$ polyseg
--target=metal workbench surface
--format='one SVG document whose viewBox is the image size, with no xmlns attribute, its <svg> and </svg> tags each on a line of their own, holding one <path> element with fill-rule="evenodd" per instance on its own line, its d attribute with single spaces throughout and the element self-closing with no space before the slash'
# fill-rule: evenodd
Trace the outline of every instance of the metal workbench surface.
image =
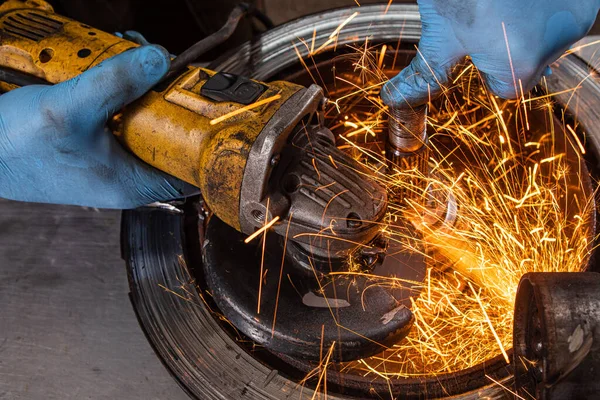
<svg viewBox="0 0 600 400">
<path fill-rule="evenodd" d="M 0 399 L 21 400 L 117 399 L 138 400 L 162 399 L 179 400 L 188 399 L 155 355 L 139 326 L 129 300 L 125 265 L 121 259 L 119 245 L 120 211 L 94 210 L 75 207 L 19 203 L 0 200 Z"/>
</svg>

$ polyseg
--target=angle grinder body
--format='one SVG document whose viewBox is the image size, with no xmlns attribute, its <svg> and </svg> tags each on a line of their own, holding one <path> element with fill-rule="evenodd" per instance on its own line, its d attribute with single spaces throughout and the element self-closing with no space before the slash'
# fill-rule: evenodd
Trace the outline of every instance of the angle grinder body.
<svg viewBox="0 0 600 400">
<path fill-rule="evenodd" d="M 319 111 L 325 100 L 321 88 L 315 85 L 308 88 L 282 81 L 266 83 L 202 68 L 189 66 L 181 73 L 162 82 L 138 100 L 113 117 L 109 125 L 125 147 L 148 164 L 198 187 L 211 211 L 223 221 L 242 233 L 251 234 L 277 215 L 280 221 L 271 229 L 283 235 L 290 215 L 296 213 L 289 229 L 296 241 L 310 247 L 345 252 L 351 247 L 341 240 L 316 242 L 311 238 L 335 224 L 336 236 L 348 242 L 367 243 L 378 233 L 377 222 L 383 218 L 387 202 L 385 190 L 371 180 L 364 168 L 332 146 L 333 136 L 322 124 Z M 58 15 L 46 3 L 11 0 L 0 5 L 0 67 L 27 74 L 53 85 L 71 79 L 111 57 L 138 46 L 132 42 Z M 326 175 L 350 193 L 325 207 L 329 200 L 314 190 L 304 190 L 304 177 L 318 186 L 331 183 L 307 175 L 306 161 L 311 164 L 315 158 L 314 171 L 330 169 L 323 162 L 339 168 Z M 294 165 L 280 160 L 287 147 L 299 147 L 291 143 L 294 135 L 307 137 L 309 142 L 304 145 L 311 154 L 306 157 L 298 157 Z M 6 92 L 18 86 L 0 81 L 0 90 Z M 294 191 L 305 192 L 307 196 L 290 196 Z M 350 214 L 356 221 L 345 223 Z M 285 171 L 277 167 L 285 164 Z M 327 155 L 322 149 L 327 146 Z"/>
<path fill-rule="evenodd" d="M 335 146 L 335 137 L 323 124 L 323 108 L 326 101 L 319 85 L 307 87 L 284 81 L 267 83 L 187 65 L 181 72 L 171 74 L 142 97 L 112 116 L 108 125 L 124 147 L 148 164 L 198 187 L 208 211 L 236 231 L 223 230 L 230 238 L 253 234 L 270 222 L 269 233 L 277 233 L 285 258 L 297 273 L 296 287 L 309 287 L 301 296 L 287 296 L 280 306 L 291 311 L 298 307 L 308 308 L 310 318 L 299 332 L 293 318 L 288 325 L 278 325 L 277 333 L 265 334 L 267 322 L 254 311 L 256 297 L 260 305 L 260 292 L 240 290 L 239 285 L 251 285 L 231 277 L 227 261 L 204 267 L 213 276 L 215 299 L 229 318 L 254 340 L 275 350 L 310 359 L 319 359 L 322 349 L 337 342 L 340 349 L 331 359 L 355 359 L 373 354 L 405 337 L 414 319 L 408 308 L 399 306 L 401 302 L 385 289 L 369 309 L 365 309 L 360 293 L 373 281 L 373 275 L 330 280 L 326 275 L 333 269 L 342 270 L 348 267 L 346 260 L 362 250 L 386 246 L 380 237 L 387 211 L 387 192 L 364 166 Z M 9 0 L 0 5 L 0 71 L 3 77 L 16 75 L 45 84 L 58 84 L 73 78 L 111 57 L 138 46 L 132 42 L 54 13 L 51 6 L 42 1 Z M 339 312 L 340 321 L 332 317 L 330 292 L 347 293 L 352 289 L 356 291 L 356 298 Z M 4 79 L 0 84 L 0 92 L 6 92 L 24 85 L 18 80 Z M 245 302 L 244 307 L 228 303 L 235 295 Z M 370 273 L 376 252 L 368 251 Z M 286 346 L 294 336 L 302 346 Z M 341 323 L 349 334 L 340 336 Z M 263 276 L 256 276 L 256 286 L 260 286 Z M 218 258 L 205 253 L 205 261 Z"/>
</svg>

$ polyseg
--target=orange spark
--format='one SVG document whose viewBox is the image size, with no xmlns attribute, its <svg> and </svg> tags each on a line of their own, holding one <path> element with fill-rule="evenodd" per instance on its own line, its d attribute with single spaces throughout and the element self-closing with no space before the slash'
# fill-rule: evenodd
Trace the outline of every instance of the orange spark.
<svg viewBox="0 0 600 400">
<path fill-rule="evenodd" d="M 389 0 L 385 10 L 384 13 L 385 14 L 387 14 L 388 11 L 393 1 L 394 0 Z"/>
<path fill-rule="evenodd" d="M 504 357 L 507 364 L 510 364 L 510 360 L 506 351 L 492 323 L 478 294 L 475 290 L 470 282 L 468 282 L 469 287 L 475 296 L 477 301 L 479 304 L 484 315 L 485 319 L 489 326 L 489 327 L 493 334 Z"/>
<path fill-rule="evenodd" d="M 344 21 L 330 34 L 329 38 L 331 39 L 338 35 L 345 26 L 356 17 L 359 13 L 360 12 L 355 12 Z"/>
<path fill-rule="evenodd" d="M 279 221 L 279 216 L 275 216 L 269 223 L 267 223 L 251 235 L 247 237 L 244 241 L 245 243 L 249 243 L 250 242 L 261 234 L 265 231 L 271 228 L 275 223 Z"/>
<path fill-rule="evenodd" d="M 509 62 L 510 67 L 512 76 L 515 93 L 515 97 L 518 97 L 518 93 L 515 74 L 510 50 L 506 29 L 504 22 L 502 22 L 502 27 L 505 41 L 506 45 Z"/>
<path fill-rule="evenodd" d="M 251 104 L 223 115 L 210 121 L 210 125 L 214 125 L 222 122 L 233 117 L 256 108 L 261 106 L 272 102 L 277 100 L 281 98 L 280 93 L 275 95 L 264 99 Z"/>
<path fill-rule="evenodd" d="M 280 270 L 278 285 L 276 297 L 276 301 L 274 311 L 272 329 L 272 337 L 274 336 L 274 332 L 276 323 L 278 304 L 280 293 L 282 279 L 285 261 L 285 257 L 287 248 L 287 244 L 289 233 L 289 229 L 291 224 L 293 213 L 292 211 L 289 217 L 284 240 L 284 244 L 283 248 L 282 259 Z"/>
<path fill-rule="evenodd" d="M 568 124 L 566 125 L 568 130 L 572 135 L 578 146 L 581 153 L 582 154 L 586 154 L 585 148 L 581 142 L 578 136 L 571 126 Z"/>
<path fill-rule="evenodd" d="M 381 50 L 377 66 L 380 70 L 382 68 L 384 59 L 387 49 L 387 45 L 384 44 L 381 49 Z"/>
</svg>

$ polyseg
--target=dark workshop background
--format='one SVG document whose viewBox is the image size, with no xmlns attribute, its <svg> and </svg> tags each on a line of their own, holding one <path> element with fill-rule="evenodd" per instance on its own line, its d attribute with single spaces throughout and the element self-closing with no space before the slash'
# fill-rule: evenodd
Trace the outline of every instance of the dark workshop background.
<svg viewBox="0 0 600 400">
<path fill-rule="evenodd" d="M 0 200 L 0 399 L 21 400 L 117 399 L 138 400 L 166 399 L 183 400 L 187 398 L 156 357 L 139 327 L 127 296 L 128 290 L 124 264 L 120 258 L 119 237 L 120 211 L 95 210 L 76 207 L 29 204 Z M 59 11 L 108 31 L 139 30 L 151 41 L 161 43 L 173 53 L 180 52 L 190 44 L 219 27 L 233 2 L 228 0 L 206 1 L 183 0 L 154 2 L 138 0 L 59 0 L 52 2 Z M 325 9 L 356 4 L 353 0 L 256 0 L 256 4 L 278 24 L 302 15 Z M 246 25 L 231 45 L 260 28 Z M 375 2 L 362 0 L 362 4 Z"/>
</svg>

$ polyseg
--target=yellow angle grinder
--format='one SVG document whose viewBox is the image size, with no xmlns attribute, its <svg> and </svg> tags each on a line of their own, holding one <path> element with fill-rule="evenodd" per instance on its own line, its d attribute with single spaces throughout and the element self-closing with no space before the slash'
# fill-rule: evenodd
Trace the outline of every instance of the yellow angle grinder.
<svg viewBox="0 0 600 400">
<path fill-rule="evenodd" d="M 225 40 L 249 8 L 241 6 L 232 12 L 227 25 L 174 59 L 170 71 L 160 84 L 113 117 L 110 126 L 125 147 L 148 164 L 198 187 L 208 207 L 216 217 L 245 235 L 250 235 L 269 223 L 278 245 L 285 248 L 285 257 L 295 268 L 305 292 L 286 297 L 279 306 L 299 312 L 287 325 L 283 316 L 275 333 L 266 308 L 261 315 L 241 310 L 229 294 L 213 286 L 215 299 L 225 315 L 244 333 L 271 350 L 311 359 L 319 359 L 322 347 L 336 342 L 340 350 L 334 353 L 333 359 L 353 359 L 370 355 L 400 340 L 408 333 L 413 321 L 412 314 L 390 290 L 380 287 L 368 290 L 368 301 L 361 297 L 372 281 L 360 276 L 349 278 L 328 278 L 328 271 L 348 269 L 348 259 L 352 258 L 370 274 L 375 276 L 374 265 L 385 263 L 386 242 L 380 236 L 387 208 L 387 191 L 375 182 L 364 167 L 336 147 L 334 135 L 323 124 L 322 109 L 326 101 L 320 86 L 303 87 L 289 82 L 279 81 L 267 83 L 188 65 L 200 54 Z M 27 84 L 55 84 L 71 79 L 111 57 L 139 45 L 54 13 L 51 6 L 41 1 L 9 0 L 0 5 L 0 91 L 6 92 Z M 301 330 L 292 324 L 301 318 L 304 323 Z M 413 257 L 411 263 L 421 263 Z"/>
</svg>

